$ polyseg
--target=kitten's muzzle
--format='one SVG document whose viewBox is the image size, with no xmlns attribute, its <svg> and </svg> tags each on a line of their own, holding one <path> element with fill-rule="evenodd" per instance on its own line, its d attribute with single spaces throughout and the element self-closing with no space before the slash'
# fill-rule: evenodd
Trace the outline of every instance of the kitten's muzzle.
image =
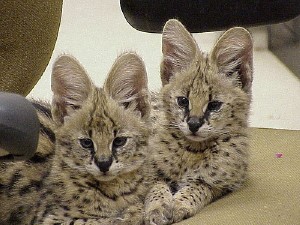
<svg viewBox="0 0 300 225">
<path fill-rule="evenodd" d="M 203 119 L 199 119 L 198 117 L 194 116 L 190 117 L 189 116 L 187 123 L 190 131 L 194 134 L 196 133 L 203 124 L 204 123 Z"/>
<path fill-rule="evenodd" d="M 112 164 L 113 160 L 112 156 L 108 157 L 110 158 L 104 159 L 100 159 L 94 158 L 94 161 L 97 166 L 100 170 L 101 172 L 106 173 L 108 170 L 109 172 L 109 169 Z"/>
</svg>

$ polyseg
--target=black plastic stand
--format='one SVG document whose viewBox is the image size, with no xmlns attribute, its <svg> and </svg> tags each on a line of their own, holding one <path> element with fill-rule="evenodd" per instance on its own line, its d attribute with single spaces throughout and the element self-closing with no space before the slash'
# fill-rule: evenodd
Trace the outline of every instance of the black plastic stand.
<svg viewBox="0 0 300 225">
<path fill-rule="evenodd" d="M 19 95 L 15 94 L 0 92 L 0 152 L 2 153 L 0 156 L 0 161 L 7 161 L 24 160 L 28 159 L 33 156 L 36 150 L 38 142 L 39 132 L 39 121 L 35 109 L 31 103 L 23 97 Z M 3 152 L 8 153 L 3 155 Z"/>
</svg>

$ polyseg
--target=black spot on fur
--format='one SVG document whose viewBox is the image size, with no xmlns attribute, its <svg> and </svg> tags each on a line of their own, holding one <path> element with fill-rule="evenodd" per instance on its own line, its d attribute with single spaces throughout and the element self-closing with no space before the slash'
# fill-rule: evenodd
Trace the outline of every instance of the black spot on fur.
<svg viewBox="0 0 300 225">
<path fill-rule="evenodd" d="M 71 145 L 71 141 L 67 140 L 70 138 L 67 137 L 65 138 L 64 138 L 60 140 L 59 140 L 58 144 L 62 146 L 67 147 L 69 148 Z"/>
<path fill-rule="evenodd" d="M 180 137 L 175 133 L 171 133 L 171 135 L 174 139 L 179 140 L 180 140 Z"/>
<path fill-rule="evenodd" d="M 65 205 L 63 205 L 62 208 L 67 211 L 70 211 L 70 207 Z"/>
<path fill-rule="evenodd" d="M 225 153 L 223 154 L 225 157 L 229 157 L 231 155 L 227 152 L 223 152 Z"/>
<path fill-rule="evenodd" d="M 78 194 L 73 194 L 72 197 L 72 199 L 76 201 L 78 198 L 79 200 L 79 198 Z"/>
<path fill-rule="evenodd" d="M 170 142 L 165 140 L 161 140 L 161 142 L 166 144 L 167 145 L 171 144 L 170 143 Z"/>
<path fill-rule="evenodd" d="M 188 146 L 184 149 L 186 149 L 186 151 L 193 153 L 202 153 L 208 148 L 202 149 L 195 149 L 190 146 Z"/>
<path fill-rule="evenodd" d="M 41 164 L 45 163 L 50 159 L 52 154 L 42 155 L 44 154 L 39 153 L 35 153 L 35 155 L 27 161 L 30 163 L 36 163 Z"/>
<path fill-rule="evenodd" d="M 44 218 L 48 216 L 50 214 L 51 214 L 52 209 L 53 205 L 47 205 L 45 210 L 43 211 L 42 218 Z"/>
<path fill-rule="evenodd" d="M 0 182 L 0 190 L 3 190 L 7 188 L 7 185 L 1 184 Z M 1 192 L 0 191 L 0 193 L 1 193 Z"/>
<path fill-rule="evenodd" d="M 50 129 L 46 127 L 41 123 L 40 124 L 40 129 L 41 133 L 47 136 L 52 143 L 55 143 L 56 138 L 54 132 Z"/>
<path fill-rule="evenodd" d="M 26 194 L 31 193 L 32 189 L 31 191 L 31 186 L 29 185 L 22 187 L 19 192 L 19 195 L 22 196 Z"/>
<path fill-rule="evenodd" d="M 19 206 L 16 210 L 11 213 L 9 218 L 8 220 L 8 224 L 22 224 L 22 220 L 26 212 L 30 212 L 30 207 L 28 210 L 28 208 L 23 206 Z"/>
<path fill-rule="evenodd" d="M 160 169 L 158 169 L 157 172 L 157 176 L 164 180 L 164 181 L 168 183 L 169 182 L 172 180 Z"/>
<path fill-rule="evenodd" d="M 216 176 L 216 173 L 214 172 L 210 173 L 209 175 L 212 177 Z"/>
<path fill-rule="evenodd" d="M 213 184 L 217 184 L 215 185 L 220 184 L 223 182 L 219 180 L 215 180 L 217 181 L 213 181 Z"/>
<path fill-rule="evenodd" d="M 173 195 L 178 191 L 179 187 L 177 182 L 173 181 L 169 184 L 169 186 L 170 190 Z"/>
<path fill-rule="evenodd" d="M 85 204 L 90 204 L 91 202 L 91 200 L 86 198 L 84 198 L 82 202 Z"/>
<path fill-rule="evenodd" d="M 7 186 L 7 190 L 6 191 L 8 196 L 12 196 L 11 190 L 15 187 L 15 185 L 19 180 L 23 178 L 22 174 L 21 176 L 19 169 L 18 172 L 17 170 L 11 178 Z"/>
<path fill-rule="evenodd" d="M 232 138 L 230 136 L 226 137 L 221 141 L 225 142 L 227 142 Z"/>
<path fill-rule="evenodd" d="M 22 196 L 33 191 L 34 190 L 38 191 L 41 190 L 43 182 L 44 181 L 38 181 L 32 180 L 29 185 L 27 185 L 21 188 L 19 192 L 19 195 Z"/>
</svg>

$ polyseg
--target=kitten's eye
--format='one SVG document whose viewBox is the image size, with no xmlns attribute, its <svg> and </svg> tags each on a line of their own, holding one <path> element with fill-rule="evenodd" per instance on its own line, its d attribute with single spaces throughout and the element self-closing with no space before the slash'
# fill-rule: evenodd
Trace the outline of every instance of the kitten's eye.
<svg viewBox="0 0 300 225">
<path fill-rule="evenodd" d="M 84 148 L 88 149 L 92 149 L 94 148 L 93 141 L 91 139 L 87 138 L 81 138 L 80 140 L 79 138 L 80 145 Z"/>
<path fill-rule="evenodd" d="M 121 147 L 125 145 L 127 141 L 127 137 L 116 137 L 113 141 L 113 148 L 116 148 Z"/>
<path fill-rule="evenodd" d="M 181 96 L 179 97 L 177 97 L 177 103 L 180 107 L 187 108 L 188 108 L 189 104 L 189 102 L 188 98 Z"/>
<path fill-rule="evenodd" d="M 211 101 L 213 102 L 209 102 L 207 108 L 207 110 L 212 111 L 218 111 L 221 107 L 223 103 L 218 101 Z"/>
</svg>

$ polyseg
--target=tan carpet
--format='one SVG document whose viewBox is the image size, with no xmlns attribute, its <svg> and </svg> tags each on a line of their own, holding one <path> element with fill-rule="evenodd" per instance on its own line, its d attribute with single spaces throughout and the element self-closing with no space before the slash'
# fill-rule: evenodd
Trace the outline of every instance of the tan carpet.
<svg viewBox="0 0 300 225">
<path fill-rule="evenodd" d="M 262 224 L 265 225 L 296 225 L 300 224 L 300 131 L 295 131 L 251 128 L 251 134 L 252 138 L 251 145 L 251 158 L 249 178 L 244 188 L 221 199 L 209 205 L 194 217 L 177 224 L 184 225 L 250 225 Z M 281 158 L 276 158 L 276 153 L 283 153 Z"/>
</svg>

